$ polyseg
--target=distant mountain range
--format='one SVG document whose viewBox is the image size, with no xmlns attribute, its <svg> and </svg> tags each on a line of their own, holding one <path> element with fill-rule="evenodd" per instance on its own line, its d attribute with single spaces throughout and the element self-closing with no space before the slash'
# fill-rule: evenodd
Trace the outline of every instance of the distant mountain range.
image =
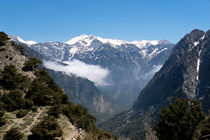
<svg viewBox="0 0 210 140">
<path fill-rule="evenodd" d="M 58 62 L 70 62 L 75 59 L 88 65 L 98 66 L 109 71 L 109 73 L 105 79 L 106 85 L 99 85 L 95 84 L 100 91 L 107 94 L 113 98 L 118 105 L 123 109 L 128 109 L 136 98 L 141 90 L 145 85 L 152 77 L 161 67 L 169 56 L 173 47 L 173 44 L 165 40 L 161 40 L 147 41 L 146 40 L 129 42 L 115 39 L 103 39 L 103 38 L 91 35 L 81 35 L 70 40 L 65 43 L 58 42 L 32 43 L 28 43 L 19 37 L 11 36 L 12 40 L 18 42 L 26 44 L 29 47 L 44 56 Z"/>
<path fill-rule="evenodd" d="M 206 32 L 199 30 L 194 30 L 182 38 L 174 47 L 170 56 L 163 66 L 160 71 L 156 73 L 150 82 L 145 86 L 140 93 L 138 98 L 133 104 L 130 110 L 121 113 L 108 120 L 100 126 L 108 130 L 118 134 L 125 135 L 132 138 L 132 140 L 138 139 L 142 139 L 149 133 L 146 133 L 148 126 L 153 125 L 159 118 L 159 113 L 162 107 L 172 102 L 175 96 L 181 98 L 196 99 L 201 101 L 203 109 L 207 114 L 210 109 L 210 62 L 209 64 L 210 56 L 210 30 Z"/>
<path fill-rule="evenodd" d="M 48 68 L 55 71 L 62 71 L 66 76 L 62 76 L 58 72 L 51 75 L 55 80 L 65 91 L 69 95 L 71 100 L 76 103 L 79 103 L 87 107 L 92 112 L 98 112 L 103 113 L 96 109 L 97 105 L 95 99 L 102 100 L 101 93 L 103 93 L 103 103 L 100 108 L 108 108 L 112 110 L 103 110 L 104 114 L 108 112 L 109 116 L 129 108 L 138 96 L 139 92 L 145 85 L 162 66 L 169 56 L 173 47 L 173 44 L 165 40 L 160 40 L 148 41 L 146 40 L 129 42 L 115 39 L 103 39 L 103 38 L 91 35 L 81 35 L 70 40 L 65 43 L 59 42 L 52 42 L 38 43 L 31 41 L 25 41 L 19 37 L 15 36 L 10 36 L 13 41 L 25 44 L 31 49 L 54 62 L 63 63 L 67 65 L 73 61 L 76 60 L 84 64 L 84 68 L 87 64 L 87 69 L 83 69 L 83 71 L 88 71 L 87 75 L 81 75 L 80 71 L 76 70 L 71 71 L 76 76 L 82 77 L 94 82 L 98 92 L 97 95 L 98 97 L 94 99 L 94 97 L 89 98 L 92 94 L 81 89 L 77 94 L 68 88 L 72 75 L 68 73 L 62 68 L 58 70 L 54 69 L 60 65 L 49 67 Z M 107 76 L 101 82 L 107 84 L 97 84 L 94 80 L 94 78 L 100 78 L 101 74 L 97 70 L 107 70 L 108 72 Z M 81 65 L 73 65 L 69 64 L 70 68 L 78 67 L 81 71 Z M 82 89 L 85 86 L 82 84 L 76 84 Z M 97 75 L 97 77 L 90 77 L 90 75 Z M 89 95 L 88 96 L 82 97 L 85 93 Z M 97 116 L 103 116 L 98 114 L 93 114 Z M 89 70 L 93 65 L 93 69 Z M 89 101 L 85 103 L 84 100 Z M 55 78 L 57 77 L 62 79 Z M 75 87 L 74 91 L 76 91 Z"/>
</svg>

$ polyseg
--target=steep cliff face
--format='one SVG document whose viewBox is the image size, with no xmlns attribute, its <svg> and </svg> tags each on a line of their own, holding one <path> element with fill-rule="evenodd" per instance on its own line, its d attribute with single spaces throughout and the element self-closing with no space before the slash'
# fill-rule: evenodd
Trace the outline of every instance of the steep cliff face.
<svg viewBox="0 0 210 140">
<path fill-rule="evenodd" d="M 55 81 L 64 91 L 68 95 L 70 100 L 77 104 L 81 104 L 86 107 L 87 107 L 90 113 L 95 115 L 98 121 L 101 121 L 110 117 L 114 114 L 121 111 L 120 110 L 118 104 L 114 102 L 114 100 L 110 97 L 102 92 L 96 87 L 94 83 L 84 78 L 78 77 L 72 74 L 71 76 L 68 75 L 62 72 L 58 72 L 51 70 L 48 69 L 49 74 L 52 76 Z"/>
<path fill-rule="evenodd" d="M 159 113 L 161 109 L 164 105 L 168 105 L 172 101 L 175 96 L 181 98 L 197 99 L 201 101 L 203 108 L 206 112 L 210 109 L 209 102 L 210 104 L 209 95 L 210 97 L 209 86 L 210 79 L 209 81 L 210 72 L 209 68 L 210 50 L 210 31 L 206 32 L 200 31 L 202 30 L 194 30 L 179 41 L 174 47 L 170 56 L 159 72 L 156 73 L 152 79 L 145 87 L 140 93 L 138 99 L 134 103 L 130 110 L 117 115 L 113 118 L 107 121 L 110 122 L 114 122 L 111 125 L 106 123 L 104 128 L 108 130 L 112 130 L 113 132 L 123 134 L 127 136 L 131 136 L 133 140 L 138 138 L 134 134 L 146 136 L 146 134 L 138 131 L 139 130 L 145 129 L 148 124 L 154 124 L 159 118 Z M 129 126 L 132 125 L 137 126 L 134 128 Z M 139 126 L 134 125 L 139 123 Z M 120 122 L 117 120 L 122 120 Z M 116 128 L 118 129 L 111 129 Z"/>
<path fill-rule="evenodd" d="M 138 98 L 135 102 L 133 106 L 134 109 L 143 108 L 141 109 L 147 108 L 153 105 L 159 104 L 163 104 L 169 102 L 173 96 L 191 98 L 196 98 L 196 91 L 198 82 L 200 63 L 200 57 L 202 50 L 203 46 L 202 42 L 205 42 L 204 32 L 199 30 L 193 30 L 190 34 L 186 35 L 181 41 L 177 43 L 172 51 L 171 55 L 159 72 L 155 74 L 153 78 L 141 92 Z"/>
</svg>

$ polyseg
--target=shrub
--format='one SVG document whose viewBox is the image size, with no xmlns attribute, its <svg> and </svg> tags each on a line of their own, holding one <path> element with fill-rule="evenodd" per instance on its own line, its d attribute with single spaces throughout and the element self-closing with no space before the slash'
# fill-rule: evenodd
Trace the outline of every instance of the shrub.
<svg viewBox="0 0 210 140">
<path fill-rule="evenodd" d="M 33 127 L 31 131 L 32 132 L 32 136 L 31 134 L 28 139 L 31 140 L 52 140 L 56 137 L 61 137 L 63 133 L 62 130 L 57 121 L 54 117 L 45 117 L 43 121 L 39 123 L 35 126 Z"/>
<path fill-rule="evenodd" d="M 51 106 L 48 112 L 47 112 L 49 116 L 54 116 L 52 117 L 58 118 L 60 114 L 62 114 L 63 111 L 62 106 L 63 105 L 59 104 L 57 105 Z"/>
<path fill-rule="evenodd" d="M 87 109 L 84 107 L 80 105 L 74 105 L 73 103 L 69 102 L 69 103 L 63 106 L 63 114 L 69 118 L 71 122 L 75 124 L 78 128 L 82 128 L 86 130 L 86 131 L 90 131 L 94 132 L 96 128 L 94 124 L 96 120 L 96 118 L 90 114 L 89 114 Z"/>
<path fill-rule="evenodd" d="M 41 106 L 50 105 L 53 103 L 53 91 L 48 88 L 46 84 L 42 83 L 39 79 L 34 79 L 34 81 L 33 81 L 31 86 L 28 92 L 27 92 L 25 97 L 32 100 L 33 101 L 35 105 Z"/>
<path fill-rule="evenodd" d="M 7 111 L 12 111 L 23 108 L 24 106 L 24 102 L 23 93 L 19 90 L 13 90 L 8 93 L 6 93 L 1 97 L 0 101 L 3 102 Z"/>
<path fill-rule="evenodd" d="M 208 116 L 205 120 L 201 122 L 198 128 L 197 132 L 195 136 L 196 139 L 201 140 L 207 140 L 208 139 L 209 140 L 210 138 L 210 116 Z"/>
<path fill-rule="evenodd" d="M 35 112 L 37 111 L 37 106 L 32 106 L 31 109 L 34 113 Z"/>
<path fill-rule="evenodd" d="M 4 115 L 5 111 L 5 107 L 4 103 L 0 101 L 0 117 L 2 117 Z M 0 100 L 2 98 L 1 94 L 0 96 Z"/>
<path fill-rule="evenodd" d="M 6 45 L 5 44 L 9 39 L 10 41 L 10 39 L 7 34 L 3 33 L 5 32 L 0 32 L 0 46 Z"/>
<path fill-rule="evenodd" d="M 13 43 L 15 49 L 21 53 L 22 55 L 27 56 L 25 53 L 25 48 L 21 45 L 19 45 L 15 43 Z"/>
<path fill-rule="evenodd" d="M 46 70 L 42 69 L 37 71 L 36 70 L 35 74 L 37 77 L 38 78 L 34 79 L 29 90 L 26 94 L 26 98 L 33 100 L 34 104 L 39 106 L 48 105 L 52 105 L 62 103 L 66 103 L 67 98 L 63 93 L 62 89 L 57 86 L 53 80 L 49 75 Z"/>
<path fill-rule="evenodd" d="M 17 129 L 19 128 L 12 128 L 8 131 L 7 131 L 3 138 L 3 140 L 23 140 L 23 134 Z"/>
<path fill-rule="evenodd" d="M 0 117 L 0 127 L 6 124 L 6 119 L 2 117 Z"/>
<path fill-rule="evenodd" d="M 31 109 L 34 104 L 32 100 L 30 99 L 25 99 L 24 108 L 27 109 Z"/>
<path fill-rule="evenodd" d="M 13 65 L 7 65 L 9 66 L 5 66 L 4 70 L 2 71 L 2 75 L 0 80 L 0 84 L 5 88 L 8 90 L 23 89 L 29 88 L 28 87 L 30 83 L 30 79 L 26 76 L 19 73 L 17 71 L 16 67 Z"/>
<path fill-rule="evenodd" d="M 16 115 L 17 118 L 22 118 L 27 115 L 28 111 L 26 110 L 19 110 Z"/>
<path fill-rule="evenodd" d="M 38 67 L 40 63 L 41 65 L 41 60 L 34 58 L 31 57 L 29 60 L 24 63 L 24 65 L 23 70 L 26 71 L 35 71 Z"/>
</svg>

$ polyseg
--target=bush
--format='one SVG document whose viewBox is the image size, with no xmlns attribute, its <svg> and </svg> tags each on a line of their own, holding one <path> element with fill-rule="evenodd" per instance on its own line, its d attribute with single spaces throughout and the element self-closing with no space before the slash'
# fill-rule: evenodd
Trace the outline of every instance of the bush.
<svg viewBox="0 0 210 140">
<path fill-rule="evenodd" d="M 201 122 L 198 128 L 196 135 L 195 134 L 196 139 L 201 140 L 207 140 L 208 139 L 209 140 L 210 138 L 210 116 L 208 116 L 205 120 Z"/>
<path fill-rule="evenodd" d="M 94 124 L 95 124 L 96 118 L 90 114 L 89 114 L 87 109 L 84 107 L 80 105 L 74 105 L 73 103 L 69 102 L 69 103 L 63 106 L 63 114 L 69 118 L 71 122 L 75 124 L 78 128 L 82 128 L 86 130 L 86 131 L 90 131 L 94 132 L 96 128 Z"/>
<path fill-rule="evenodd" d="M 5 32 L 0 32 L 0 46 L 6 45 L 5 44 L 9 39 L 10 41 L 10 39 L 7 34 L 3 33 Z"/>
<path fill-rule="evenodd" d="M 49 116 L 54 116 L 52 117 L 58 118 L 61 113 L 62 115 L 63 109 L 61 104 L 59 104 L 57 105 L 51 106 L 48 112 L 47 112 Z"/>
<path fill-rule="evenodd" d="M 7 131 L 3 138 L 3 140 L 23 140 L 23 134 L 17 129 L 19 128 L 12 128 L 8 131 Z"/>
<path fill-rule="evenodd" d="M 16 115 L 17 118 L 22 118 L 28 114 L 28 111 L 26 110 L 19 110 Z"/>
<path fill-rule="evenodd" d="M 5 107 L 4 103 L 0 101 L 0 117 L 2 117 L 4 115 L 5 111 Z M 1 94 L 0 96 L 0 100 L 2 98 Z"/>
<path fill-rule="evenodd" d="M 2 117 L 0 117 L 0 127 L 6 124 L 6 119 Z"/>
<path fill-rule="evenodd" d="M 39 123 L 35 126 L 33 127 L 31 131 L 32 133 L 33 134 L 28 137 L 29 140 L 52 140 L 56 137 L 61 137 L 63 133 L 62 130 L 57 121 L 54 117 L 45 117 L 43 121 Z"/>
<path fill-rule="evenodd" d="M 34 71 L 38 68 L 39 64 L 43 63 L 41 61 L 41 60 L 34 58 L 31 57 L 29 60 L 24 63 L 24 65 L 23 70 L 26 71 Z"/>
<path fill-rule="evenodd" d="M 32 107 L 33 105 L 34 107 L 34 104 L 32 100 L 30 99 L 25 99 L 24 108 L 27 109 L 31 109 Z"/>
<path fill-rule="evenodd" d="M 17 71 L 16 67 L 13 65 L 7 65 L 9 66 L 5 66 L 4 70 L 2 71 L 2 75 L 0 80 L 0 84 L 5 88 L 8 90 L 13 90 L 20 89 L 24 90 L 24 89 L 28 88 L 28 87 L 30 84 L 30 79 L 26 76 L 19 73 Z"/>
<path fill-rule="evenodd" d="M 33 81 L 29 90 L 26 94 L 26 98 L 33 100 L 34 104 L 39 106 L 52 105 L 58 104 L 64 102 L 62 103 L 66 103 L 67 98 L 63 93 L 62 89 L 57 86 L 53 80 L 49 75 L 46 70 L 42 69 L 37 71 L 36 70 L 35 76 L 36 74 L 37 78 L 33 80 Z"/>
<path fill-rule="evenodd" d="M 32 100 L 33 101 L 35 105 L 41 106 L 50 105 L 53 103 L 53 91 L 48 88 L 46 84 L 42 83 L 39 79 L 34 79 L 34 81 L 33 81 L 31 86 L 28 92 L 27 92 L 25 97 Z"/>
<path fill-rule="evenodd" d="M 32 106 L 31 109 L 33 112 L 36 112 L 38 107 L 36 106 Z"/>
<path fill-rule="evenodd" d="M 15 49 L 21 53 L 22 55 L 27 56 L 25 53 L 25 48 L 21 45 L 19 45 L 15 43 L 13 43 Z"/>
<path fill-rule="evenodd" d="M 6 93 L 1 97 L 0 101 L 3 102 L 4 106 L 5 104 L 5 109 L 8 111 L 15 111 L 15 110 L 24 108 L 24 100 L 23 93 L 19 90 L 13 90 L 8 93 Z"/>
</svg>

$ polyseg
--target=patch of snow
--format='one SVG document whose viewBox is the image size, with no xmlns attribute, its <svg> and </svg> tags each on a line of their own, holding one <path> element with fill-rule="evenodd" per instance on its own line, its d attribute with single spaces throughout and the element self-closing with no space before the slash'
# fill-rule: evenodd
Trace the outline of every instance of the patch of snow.
<svg viewBox="0 0 210 140">
<path fill-rule="evenodd" d="M 147 50 L 145 49 L 138 52 L 144 57 L 147 55 Z"/>
<path fill-rule="evenodd" d="M 194 41 L 194 46 L 197 46 L 199 43 L 199 41 L 195 42 Z"/>
<path fill-rule="evenodd" d="M 153 41 L 146 40 L 142 40 L 140 41 L 134 41 L 130 42 L 130 43 L 135 45 L 139 47 L 139 48 L 146 47 L 150 45 L 158 45 L 159 44 L 159 40 L 151 40 Z"/>
<path fill-rule="evenodd" d="M 199 100 L 202 100 L 204 97 L 205 96 L 201 97 L 200 96 Z"/>
<path fill-rule="evenodd" d="M 200 63 L 200 58 L 201 50 L 199 50 L 197 62 L 197 66 L 196 71 L 197 69 L 197 75 L 196 79 L 199 80 L 199 75 Z"/>
<path fill-rule="evenodd" d="M 29 46 L 36 44 L 38 43 L 36 42 L 31 40 L 27 41 L 24 40 L 18 36 L 14 36 L 10 35 L 9 37 L 11 38 L 11 41 L 19 42 L 25 44 Z"/>
<path fill-rule="evenodd" d="M 203 40 L 205 37 L 205 33 L 201 39 Z"/>
<path fill-rule="evenodd" d="M 113 47 L 117 47 L 122 45 L 125 44 L 131 44 L 136 46 L 140 48 L 145 47 L 152 45 L 164 44 L 169 43 L 168 41 L 164 40 L 150 40 L 152 41 L 148 40 L 134 41 L 128 42 L 130 41 L 126 41 L 115 39 L 104 39 L 100 37 L 92 35 L 80 35 L 82 36 L 78 36 L 66 42 L 66 43 L 70 45 L 74 45 L 78 43 L 82 46 L 86 46 L 85 47 L 89 46 L 92 42 L 94 40 L 98 40 L 103 43 L 105 44 L 109 44 L 113 46 Z"/>
</svg>

